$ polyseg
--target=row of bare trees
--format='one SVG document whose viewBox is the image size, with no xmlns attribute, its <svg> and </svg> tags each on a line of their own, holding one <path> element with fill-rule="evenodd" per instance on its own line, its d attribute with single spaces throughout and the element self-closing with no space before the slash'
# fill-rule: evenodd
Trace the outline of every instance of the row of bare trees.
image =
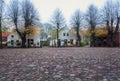
<svg viewBox="0 0 120 81">
<path fill-rule="evenodd" d="M 95 5 L 90 5 L 88 9 L 87 14 L 83 15 L 81 11 L 79 9 L 74 12 L 71 18 L 70 23 L 73 28 L 74 26 L 74 28 L 76 32 L 76 46 L 80 47 L 78 46 L 80 46 L 81 38 L 79 31 L 80 31 L 80 27 L 82 27 L 83 20 L 85 19 L 87 21 L 83 23 L 86 23 L 87 22 L 89 27 L 90 27 L 91 32 L 92 30 L 92 35 L 91 35 L 93 39 L 93 43 L 94 41 L 95 36 L 94 38 L 94 33 L 95 27 L 96 27 L 98 23 L 98 19 L 99 15 L 98 16 L 98 11 L 97 7 L 93 6 Z M 59 37 L 59 33 L 58 32 L 60 29 L 61 28 L 65 27 L 66 21 L 65 23 L 65 18 L 63 16 L 62 11 L 61 13 L 60 9 L 56 9 L 53 15 L 52 22 L 53 26 L 56 27 L 57 35 L 57 41 Z M 59 44 L 58 45 L 59 47 Z"/>
<path fill-rule="evenodd" d="M 72 17 L 71 18 L 70 22 L 72 26 L 73 27 L 75 28 L 77 41 L 76 42 L 76 46 L 80 46 L 80 42 L 81 40 L 79 32 L 80 27 L 83 27 L 83 23 L 89 27 L 91 34 L 91 44 L 92 42 L 91 46 L 94 47 L 95 45 L 95 31 L 96 27 L 103 25 L 106 27 L 107 27 L 109 39 L 109 46 L 111 46 L 111 47 L 115 45 L 116 39 L 115 41 L 116 37 L 115 39 L 116 33 L 117 33 L 119 29 L 120 19 L 120 2 L 113 2 L 112 0 L 108 0 L 102 9 L 99 9 L 94 5 L 93 4 L 89 6 L 88 10 L 87 10 L 86 14 L 82 14 L 82 13 L 79 9 L 74 12 Z M 52 24 L 56 27 L 57 31 L 57 39 L 58 41 L 59 33 L 58 35 L 58 30 L 65 25 L 65 20 L 63 16 L 61 11 L 58 8 L 54 13 L 52 20 Z"/>
</svg>

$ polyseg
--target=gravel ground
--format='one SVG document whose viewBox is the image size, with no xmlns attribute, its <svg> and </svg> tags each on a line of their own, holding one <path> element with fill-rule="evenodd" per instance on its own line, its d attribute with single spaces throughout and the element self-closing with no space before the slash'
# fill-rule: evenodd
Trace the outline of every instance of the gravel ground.
<svg viewBox="0 0 120 81">
<path fill-rule="evenodd" d="M 14 49 L 0 49 L 0 81 L 120 81 L 120 48 L 28 48 L 30 49 L 26 48 L 24 49 L 22 48 L 18 48 Z"/>
</svg>

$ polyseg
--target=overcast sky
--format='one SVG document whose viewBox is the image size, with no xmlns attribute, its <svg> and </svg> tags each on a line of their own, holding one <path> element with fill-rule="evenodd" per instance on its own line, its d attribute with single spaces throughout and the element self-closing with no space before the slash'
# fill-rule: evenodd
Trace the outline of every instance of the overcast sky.
<svg viewBox="0 0 120 81">
<path fill-rule="evenodd" d="M 54 11 L 56 8 L 60 8 L 61 9 L 64 16 L 67 22 L 68 23 L 72 15 L 75 11 L 75 10 L 80 9 L 84 14 L 91 3 L 92 4 L 93 4 L 99 8 L 102 8 L 107 0 L 31 0 L 34 2 L 35 6 L 40 14 L 40 18 L 42 23 L 49 22 L 52 16 Z M 7 2 L 10 0 L 4 0 Z M 116 0 L 111 0 L 114 1 L 118 1 Z"/>
<path fill-rule="evenodd" d="M 84 14 L 90 4 L 94 4 L 95 5 L 99 8 L 103 7 L 103 6 L 106 1 L 107 0 L 33 0 L 33 1 L 36 6 L 36 7 L 38 10 L 40 14 L 41 20 L 42 23 L 47 22 L 49 22 L 50 19 L 53 13 L 53 12 L 56 8 L 60 8 L 61 9 L 63 14 L 67 21 L 68 23 L 69 21 L 71 16 L 74 12 L 76 9 L 80 9 Z"/>
</svg>

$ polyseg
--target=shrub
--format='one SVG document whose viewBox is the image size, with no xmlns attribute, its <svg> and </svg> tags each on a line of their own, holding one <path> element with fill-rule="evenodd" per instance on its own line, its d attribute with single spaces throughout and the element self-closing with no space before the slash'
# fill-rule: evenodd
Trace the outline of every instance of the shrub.
<svg viewBox="0 0 120 81">
<path fill-rule="evenodd" d="M 85 40 L 85 44 L 88 45 L 89 45 L 89 40 Z"/>
<path fill-rule="evenodd" d="M 83 47 L 86 45 L 85 42 L 80 42 L 80 46 Z"/>
<path fill-rule="evenodd" d="M 41 41 L 40 44 L 42 46 L 48 46 L 47 41 Z"/>
</svg>

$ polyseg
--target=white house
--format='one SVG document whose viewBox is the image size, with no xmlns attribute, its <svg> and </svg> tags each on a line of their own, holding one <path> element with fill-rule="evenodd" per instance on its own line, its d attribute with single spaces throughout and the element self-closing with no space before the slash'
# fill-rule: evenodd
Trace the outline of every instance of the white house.
<svg viewBox="0 0 120 81">
<path fill-rule="evenodd" d="M 38 34 L 36 34 L 32 36 L 28 36 L 27 34 L 26 39 L 26 45 L 27 47 L 29 43 L 30 47 L 40 47 L 40 35 Z"/>
<path fill-rule="evenodd" d="M 7 43 L 8 41 L 7 46 L 10 47 L 21 47 L 22 45 L 22 41 L 18 34 L 16 33 L 11 33 L 7 38 Z M 40 47 L 40 35 L 38 34 L 36 34 L 32 36 L 27 35 L 26 38 L 26 45 L 28 48 L 28 44 L 29 42 L 29 46 L 32 47 Z"/>
<path fill-rule="evenodd" d="M 14 34 L 16 33 L 11 33 L 7 38 L 7 47 L 21 47 L 21 44 L 22 42 L 19 36 L 20 35 Z"/>
<path fill-rule="evenodd" d="M 70 29 L 68 27 L 64 27 L 63 29 L 59 34 L 59 38 L 58 38 L 60 42 L 60 46 L 74 46 L 76 41 L 75 38 L 76 40 L 76 36 L 73 32 L 73 34 L 70 33 Z"/>
<path fill-rule="evenodd" d="M 74 29 L 71 28 L 71 29 L 67 27 L 64 27 L 59 33 L 59 39 L 58 37 L 59 40 L 58 41 L 61 47 L 62 46 L 75 46 L 76 44 L 76 34 L 74 30 Z M 50 40 L 50 46 L 57 46 L 57 40 L 55 39 L 56 40 L 52 40 L 54 39 Z M 80 33 L 81 39 L 81 41 L 84 41 L 84 37 L 83 34 Z"/>
</svg>

